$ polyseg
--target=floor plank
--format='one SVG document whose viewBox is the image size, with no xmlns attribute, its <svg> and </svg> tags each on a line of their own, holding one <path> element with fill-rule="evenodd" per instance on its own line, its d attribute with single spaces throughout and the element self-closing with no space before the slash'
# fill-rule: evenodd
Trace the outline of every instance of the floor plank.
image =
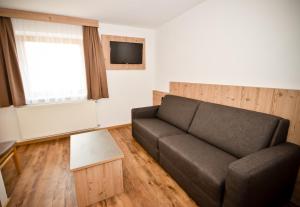
<svg viewBox="0 0 300 207">
<path fill-rule="evenodd" d="M 7 188 L 11 191 L 14 187 L 8 207 L 77 207 L 72 174 L 69 169 L 69 159 L 70 143 L 69 139 L 62 139 L 60 140 L 23 146 L 18 148 L 19 156 L 24 170 L 20 176 L 16 176 L 15 170 L 13 164 L 9 163 L 3 171 Z M 110 199 L 103 201 L 91 206 L 92 207 L 187 207 L 197 206 L 168 174 L 157 164 L 131 136 L 131 127 L 123 127 L 109 130 L 112 135 L 124 153 L 125 155 L 123 166 L 124 182 L 124 188 L 125 192 Z"/>
</svg>

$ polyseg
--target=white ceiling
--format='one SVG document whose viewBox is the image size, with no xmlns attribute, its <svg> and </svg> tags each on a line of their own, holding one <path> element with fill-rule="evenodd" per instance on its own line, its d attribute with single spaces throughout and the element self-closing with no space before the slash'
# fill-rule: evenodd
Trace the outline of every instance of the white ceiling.
<svg viewBox="0 0 300 207">
<path fill-rule="evenodd" d="M 24 10 L 42 12 L 65 15 L 97 19 L 101 22 L 121 24 L 144 27 L 154 28 L 166 22 L 179 15 L 185 11 L 195 6 L 204 0 L 0 0 L 0 7 L 9 8 L 20 9 Z"/>
</svg>

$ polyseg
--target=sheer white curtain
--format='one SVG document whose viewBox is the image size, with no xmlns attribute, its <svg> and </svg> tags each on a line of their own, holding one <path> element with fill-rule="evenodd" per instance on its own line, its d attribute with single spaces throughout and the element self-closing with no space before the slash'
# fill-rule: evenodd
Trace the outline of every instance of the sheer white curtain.
<svg viewBox="0 0 300 207">
<path fill-rule="evenodd" d="M 25 92 L 26 102 L 28 104 L 56 102 L 86 99 L 87 95 L 86 80 L 82 36 L 82 27 L 80 26 L 43 22 L 18 19 L 12 19 L 15 35 L 20 68 Z"/>
</svg>

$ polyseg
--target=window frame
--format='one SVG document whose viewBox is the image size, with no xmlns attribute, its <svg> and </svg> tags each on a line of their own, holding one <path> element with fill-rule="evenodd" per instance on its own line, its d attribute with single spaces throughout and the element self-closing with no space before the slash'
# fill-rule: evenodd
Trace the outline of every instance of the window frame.
<svg viewBox="0 0 300 207">
<path fill-rule="evenodd" d="M 87 76 L 85 68 L 84 52 L 83 43 L 82 39 L 74 38 L 54 37 L 49 37 L 41 35 L 40 36 L 32 35 L 23 35 L 15 34 L 15 41 L 19 41 L 23 43 L 20 44 L 25 44 L 26 41 L 33 42 L 46 42 L 53 43 L 53 40 L 59 42 L 57 43 L 72 44 L 79 44 L 82 49 L 83 60 L 84 72 Z M 26 91 L 25 94 L 26 106 L 32 106 L 53 105 L 57 104 L 74 103 L 80 103 L 90 101 L 87 97 L 87 87 L 85 97 L 81 98 L 76 98 L 72 99 L 72 97 L 70 98 L 64 98 L 64 100 L 56 101 L 39 101 L 31 103 L 28 103 L 27 100 L 26 95 Z M 22 81 L 26 77 L 22 74 L 22 68 L 21 70 Z M 23 82 L 23 88 L 24 86 L 24 80 Z"/>
</svg>

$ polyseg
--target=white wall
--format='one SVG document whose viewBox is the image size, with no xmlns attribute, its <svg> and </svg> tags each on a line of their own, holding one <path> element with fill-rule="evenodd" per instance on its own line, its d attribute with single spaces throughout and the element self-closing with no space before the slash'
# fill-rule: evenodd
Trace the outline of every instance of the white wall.
<svg viewBox="0 0 300 207">
<path fill-rule="evenodd" d="M 225 84 L 300 89 L 300 0 L 207 0 L 187 12 L 160 27 L 157 33 L 157 63 L 156 84 L 155 88 L 159 90 L 168 91 L 169 81 L 178 81 Z"/>
<path fill-rule="evenodd" d="M 21 137 L 20 132 L 17 114 L 16 113 L 16 109 L 13 107 L 6 107 L 4 108 L 0 108 L 0 140 L 16 140 L 20 138 Z M 0 180 L 1 182 L 1 178 Z"/>
<path fill-rule="evenodd" d="M 89 128 L 93 128 L 98 126 L 103 127 L 130 123 L 130 116 L 131 108 L 135 107 L 152 105 L 152 91 L 154 87 L 154 67 L 155 62 L 154 58 L 155 48 L 155 30 L 108 24 L 100 24 L 100 34 L 124 35 L 125 36 L 142 37 L 146 39 L 146 70 L 108 70 L 107 73 L 109 93 L 109 98 L 98 100 L 97 103 L 87 101 L 80 103 L 68 103 L 33 106 L 28 106 L 17 108 L 12 107 L 0 108 L 0 140 L 29 139 L 84 129 Z"/>
</svg>

